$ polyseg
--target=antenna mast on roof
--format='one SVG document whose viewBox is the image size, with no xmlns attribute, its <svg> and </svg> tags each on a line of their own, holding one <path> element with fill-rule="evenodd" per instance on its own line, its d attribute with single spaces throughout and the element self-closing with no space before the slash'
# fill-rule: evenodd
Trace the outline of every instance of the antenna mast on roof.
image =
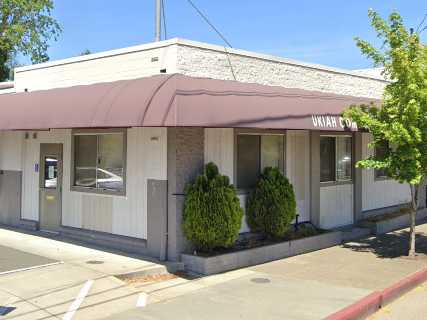
<svg viewBox="0 0 427 320">
<path fill-rule="evenodd" d="M 162 19 L 161 15 L 162 11 L 162 0 L 154 0 L 156 1 L 155 16 L 155 41 L 161 41 L 161 27 Z"/>
</svg>

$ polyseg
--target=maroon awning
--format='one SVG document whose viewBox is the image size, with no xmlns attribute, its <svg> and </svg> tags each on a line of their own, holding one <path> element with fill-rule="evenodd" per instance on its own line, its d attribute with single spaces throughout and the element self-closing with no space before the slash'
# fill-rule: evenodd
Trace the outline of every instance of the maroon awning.
<svg viewBox="0 0 427 320">
<path fill-rule="evenodd" d="M 374 99 L 361 98 L 310 91 L 228 81 L 192 77 L 176 74 L 160 75 L 145 78 L 39 91 L 0 95 L 0 130 L 19 130 L 65 128 L 145 127 L 176 126 L 261 128 L 278 129 L 310 129 L 340 131 L 356 129 L 349 123 L 345 123 L 340 117 L 343 110 L 351 104 L 357 104 L 375 102 Z"/>
</svg>

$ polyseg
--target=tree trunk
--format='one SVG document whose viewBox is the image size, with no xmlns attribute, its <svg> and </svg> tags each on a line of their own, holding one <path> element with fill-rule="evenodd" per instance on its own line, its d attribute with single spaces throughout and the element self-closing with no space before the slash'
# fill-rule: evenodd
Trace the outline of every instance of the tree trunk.
<svg viewBox="0 0 427 320">
<path fill-rule="evenodd" d="M 415 239 L 416 234 L 415 230 L 416 222 L 416 215 L 418 208 L 418 204 L 419 192 L 421 187 L 421 183 L 416 185 L 410 185 L 411 195 L 411 202 L 410 223 L 410 234 L 409 249 L 408 256 L 413 257 L 415 257 L 416 250 L 415 245 Z"/>
</svg>

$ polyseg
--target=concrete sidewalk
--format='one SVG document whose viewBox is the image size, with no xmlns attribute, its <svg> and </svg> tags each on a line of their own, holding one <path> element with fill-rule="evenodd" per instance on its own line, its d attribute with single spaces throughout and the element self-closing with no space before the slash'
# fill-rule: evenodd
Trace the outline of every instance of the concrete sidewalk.
<svg viewBox="0 0 427 320">
<path fill-rule="evenodd" d="M 163 273 L 167 272 L 166 266 L 140 257 L 134 257 L 81 246 L 52 239 L 6 229 L 0 229 L 0 255 L 7 273 L 0 274 L 0 319 L 26 320 L 69 319 L 102 319 L 135 307 L 137 303 L 140 291 L 136 288 L 128 285 L 114 276 L 132 273 L 142 274 Z M 84 298 L 80 302 L 78 297 L 83 294 Z M 51 261 L 59 262 L 54 265 Z"/>
<path fill-rule="evenodd" d="M 397 231 L 377 237 L 368 238 L 323 250 L 261 265 L 239 271 L 241 276 L 213 285 L 202 285 L 209 277 L 187 283 L 163 290 L 161 295 L 155 291 L 157 303 L 149 304 L 145 309 L 134 309 L 108 319 L 233 319 L 237 318 L 248 319 L 321 319 L 353 303 L 375 291 L 384 289 L 401 279 L 417 271 L 427 267 L 427 224 L 417 226 L 417 234 L 418 255 L 416 259 L 408 259 L 406 255 L 408 236 L 407 230 Z M 228 277 L 227 273 L 213 277 Z M 172 289 L 175 294 L 167 294 Z M 193 286 L 186 290 L 186 286 Z"/>
<path fill-rule="evenodd" d="M 151 268 L 153 273 L 160 273 L 167 270 L 168 266 L 148 257 L 128 254 L 123 254 L 119 252 L 95 246 L 90 246 L 60 237 L 56 236 L 44 237 L 38 233 L 18 231 L 7 228 L 0 228 L 0 244 L 5 247 L 41 256 L 50 259 L 67 263 L 102 272 L 103 274 L 116 275 L 129 273 L 146 270 L 148 274 Z"/>
</svg>

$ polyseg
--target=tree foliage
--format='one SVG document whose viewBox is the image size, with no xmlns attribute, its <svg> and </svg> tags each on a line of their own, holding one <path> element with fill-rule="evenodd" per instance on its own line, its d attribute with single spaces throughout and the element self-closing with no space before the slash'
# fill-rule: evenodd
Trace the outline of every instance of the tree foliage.
<svg viewBox="0 0 427 320">
<path fill-rule="evenodd" d="M 186 237 L 195 247 L 198 250 L 208 252 L 216 248 L 222 247 L 224 248 L 232 246 L 238 238 L 243 214 L 235 187 L 231 185 L 228 177 L 219 174 L 217 166 L 213 163 L 208 163 L 205 168 L 205 172 L 197 177 L 194 183 L 187 186 L 183 217 L 183 230 Z"/>
<path fill-rule="evenodd" d="M 389 176 L 402 183 L 408 183 L 411 189 L 412 197 L 412 214 L 413 226 L 415 222 L 415 212 L 418 206 L 418 197 L 420 186 L 425 179 L 427 170 L 427 47 L 421 43 L 419 34 L 405 28 L 402 18 L 396 11 L 389 15 L 388 20 L 384 20 L 375 11 L 369 10 L 369 16 L 373 27 L 382 41 L 382 45 L 379 50 L 365 40 L 356 37 L 357 44 L 364 55 L 373 60 L 375 66 L 384 68 L 383 75 L 390 81 L 385 88 L 382 101 L 376 105 L 351 106 L 343 115 L 357 122 L 358 126 L 366 129 L 372 134 L 373 140 L 369 147 L 381 146 L 387 143 L 390 147 L 388 151 L 384 157 L 378 158 L 375 154 L 361 161 L 357 165 L 362 168 L 386 169 Z M 411 229 L 411 238 L 410 255 L 415 254 L 414 225 Z"/>
<path fill-rule="evenodd" d="M 29 57 L 34 64 L 48 60 L 47 50 L 49 45 L 48 43 L 50 39 L 57 39 L 61 31 L 59 24 L 51 15 L 53 8 L 53 0 L 0 0 L 0 81 L 7 79 L 10 71 L 10 61 L 19 53 Z"/>
<path fill-rule="evenodd" d="M 287 178 L 282 174 L 278 168 L 266 167 L 257 183 L 255 190 L 249 195 L 246 213 L 247 222 L 252 231 L 262 233 L 272 238 L 279 238 L 284 236 L 288 230 L 290 224 L 296 215 L 296 202 L 293 187 Z"/>
<path fill-rule="evenodd" d="M 83 56 L 92 54 L 92 52 L 88 49 L 83 50 L 80 54 L 80 56 Z"/>
</svg>

